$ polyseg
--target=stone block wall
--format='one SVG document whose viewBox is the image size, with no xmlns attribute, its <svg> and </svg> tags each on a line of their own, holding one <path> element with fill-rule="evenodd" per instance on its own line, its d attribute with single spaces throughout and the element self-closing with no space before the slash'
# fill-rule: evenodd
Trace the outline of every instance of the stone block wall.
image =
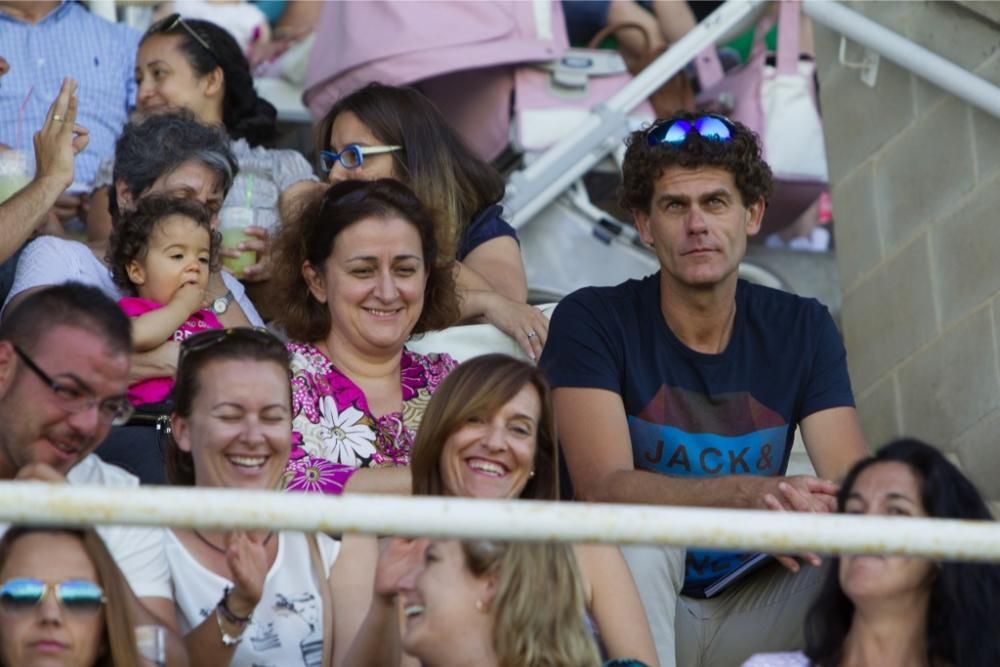
<svg viewBox="0 0 1000 667">
<path fill-rule="evenodd" d="M 839 35 L 816 25 L 817 58 L 835 217 L 835 236 L 843 295 L 842 324 L 860 417 L 869 443 L 874 447 L 900 434 L 919 436 L 943 448 L 994 502 L 1000 500 L 1000 120 L 984 114 L 883 58 L 874 89 L 860 81 L 857 71 L 838 64 Z M 847 6 L 1000 86 L 1000 3 L 905 0 L 900 2 L 851 2 Z M 861 47 L 849 44 L 848 55 L 860 59 Z"/>
</svg>

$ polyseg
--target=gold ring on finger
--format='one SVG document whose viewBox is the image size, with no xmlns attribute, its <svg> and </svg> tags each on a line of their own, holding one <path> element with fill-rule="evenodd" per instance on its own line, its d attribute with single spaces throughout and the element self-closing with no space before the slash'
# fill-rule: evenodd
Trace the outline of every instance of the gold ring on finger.
<svg viewBox="0 0 1000 667">
<path fill-rule="evenodd" d="M 58 122 L 63 122 L 65 121 L 65 117 L 59 114 L 53 114 L 53 120 L 57 121 Z"/>
</svg>

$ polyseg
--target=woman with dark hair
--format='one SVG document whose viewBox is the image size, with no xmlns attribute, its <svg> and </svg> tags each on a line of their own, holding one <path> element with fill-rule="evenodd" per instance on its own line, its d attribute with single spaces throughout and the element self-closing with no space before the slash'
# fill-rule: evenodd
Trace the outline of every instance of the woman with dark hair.
<svg viewBox="0 0 1000 667">
<path fill-rule="evenodd" d="M 435 218 L 406 186 L 390 178 L 373 181 L 349 181 L 331 186 L 284 226 L 275 246 L 274 302 L 279 311 L 276 320 L 291 340 L 293 380 L 293 428 L 298 440 L 289 469 L 295 472 L 290 488 L 339 493 L 348 474 L 353 491 L 408 493 L 411 482 L 407 468 L 413 439 L 431 394 L 456 363 L 448 354 L 419 355 L 403 348 L 410 334 L 449 327 L 457 318 L 451 266 L 439 260 L 435 235 Z M 341 470 L 335 478 L 299 465 L 305 454 L 329 462 Z"/>
<path fill-rule="evenodd" d="M 983 632 L 983 624 L 1000 617 L 1000 568 L 993 564 L 924 560 L 892 556 L 851 555 L 831 559 L 831 569 L 805 622 L 806 648 L 805 653 L 757 654 L 744 663 L 744 667 L 850 667 L 856 665 L 950 667 L 990 667 L 1000 664 L 1000 641 L 993 632 Z M 924 517 L 988 521 L 994 519 L 974 485 L 937 449 L 916 439 L 901 439 L 888 444 L 871 457 L 858 462 L 847 475 L 838 494 L 838 511 L 851 514 Z"/>
<path fill-rule="evenodd" d="M 136 58 L 137 110 L 146 115 L 186 109 L 201 123 L 222 127 L 230 139 L 230 147 L 239 165 L 239 172 L 220 212 L 222 218 L 241 215 L 253 223 L 248 232 L 253 238 L 242 241 L 247 251 L 265 253 L 267 236 L 275 231 L 280 221 L 282 203 L 292 200 L 309 182 L 316 180 L 310 164 L 296 151 L 265 148 L 276 134 L 276 111 L 271 104 L 256 94 L 248 62 L 233 37 L 224 29 L 208 21 L 185 19 L 175 13 L 152 25 L 142 38 Z M 88 222 L 88 235 L 91 240 L 105 240 L 110 233 L 111 221 L 101 204 L 106 193 L 103 187 L 118 182 L 122 170 L 110 162 L 102 165 L 95 182 L 95 199 Z M 238 272 L 240 277 L 252 281 L 267 278 L 263 257 Z M 233 247 L 223 253 L 234 259 L 240 257 Z"/>
<path fill-rule="evenodd" d="M 100 537 L 91 529 L 16 526 L 7 531 L 0 543 L 0 667 L 38 667 L 57 664 L 63 667 L 134 667 L 140 664 L 128 586 Z"/>
<path fill-rule="evenodd" d="M 411 188 L 425 205 L 440 213 L 436 234 L 441 258 L 456 260 L 455 268 L 462 320 L 482 318 L 514 338 L 531 358 L 538 358 L 547 334 L 548 322 L 540 310 L 526 304 L 527 282 L 515 231 L 503 218 L 500 203 L 505 187 L 503 176 L 469 150 L 433 104 L 417 90 L 373 83 L 339 100 L 320 122 L 317 139 L 322 162 L 331 183 L 354 179 L 396 178 Z"/>
<path fill-rule="evenodd" d="M 249 667 L 253 665 L 340 665 L 368 605 L 374 548 L 370 539 L 347 536 L 337 541 L 325 535 L 288 531 L 206 531 L 195 529 L 168 530 L 164 545 L 173 585 L 178 620 L 194 667 Z M 291 400 L 288 352 L 283 342 L 263 329 L 242 328 L 204 332 L 184 341 L 174 390 L 175 408 L 166 449 L 168 476 L 172 485 L 280 491 L 291 445 Z"/>
<path fill-rule="evenodd" d="M 558 446 L 551 392 L 541 370 L 530 364 L 499 353 L 476 357 L 459 365 L 441 384 L 428 405 L 413 448 L 411 467 L 414 495 L 434 495 L 497 499 L 558 500 Z M 615 545 L 575 545 L 572 552 L 581 573 L 584 602 L 609 657 L 640 659 L 650 666 L 658 664 L 651 632 L 639 595 L 624 557 Z M 389 571 L 406 571 L 400 563 L 420 555 L 420 541 L 394 540 L 383 556 L 363 634 L 356 639 L 351 662 L 356 665 L 392 665 L 392 642 L 387 641 L 399 612 L 399 587 Z"/>
</svg>

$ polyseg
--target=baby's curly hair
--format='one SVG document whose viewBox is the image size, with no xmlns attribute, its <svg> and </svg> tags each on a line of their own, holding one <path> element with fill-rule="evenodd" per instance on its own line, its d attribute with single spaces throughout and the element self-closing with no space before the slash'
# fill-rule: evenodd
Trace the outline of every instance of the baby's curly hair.
<svg viewBox="0 0 1000 667">
<path fill-rule="evenodd" d="M 704 114 L 680 112 L 667 119 L 660 121 L 652 126 L 632 133 L 626 142 L 627 148 L 623 165 L 623 181 L 620 190 L 619 202 L 622 208 L 633 213 L 637 211 L 649 213 L 656 182 L 669 167 L 692 169 L 704 167 L 717 167 L 731 173 L 745 207 L 759 201 L 768 202 L 772 188 L 772 171 L 763 159 L 759 137 L 740 122 L 730 121 L 735 131 L 729 141 L 715 141 L 707 139 L 692 131 L 681 145 L 648 145 L 648 134 L 656 127 L 681 119 L 692 122 Z"/>
<path fill-rule="evenodd" d="M 190 219 L 209 232 L 210 241 L 210 256 L 209 267 L 211 272 L 219 271 L 221 234 L 211 226 L 212 212 L 196 200 L 180 198 L 164 194 L 150 194 L 139 199 L 134 210 L 123 211 L 113 226 L 105 259 L 111 270 L 114 283 L 129 295 L 136 295 L 135 287 L 129 279 L 126 268 L 131 261 L 145 256 L 148 251 L 149 240 L 158 223 L 168 216 L 179 215 Z"/>
</svg>

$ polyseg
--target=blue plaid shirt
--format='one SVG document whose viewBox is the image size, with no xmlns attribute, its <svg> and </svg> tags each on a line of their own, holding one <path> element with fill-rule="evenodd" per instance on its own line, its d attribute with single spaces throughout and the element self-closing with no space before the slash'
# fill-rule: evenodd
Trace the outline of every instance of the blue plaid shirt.
<svg viewBox="0 0 1000 667">
<path fill-rule="evenodd" d="M 10 72 L 0 80 L 0 143 L 25 150 L 33 162 L 32 136 L 42 125 L 49 107 L 58 94 L 63 78 L 67 76 L 76 79 L 79 105 L 77 122 L 90 130 L 89 146 L 77 157 L 74 189 L 89 189 L 101 160 L 113 156 L 114 145 L 135 103 L 134 62 L 141 34 L 125 25 L 112 23 L 91 14 L 78 3 L 65 2 L 36 24 L 23 23 L 0 10 L 0 54 L 10 62 Z M 30 91 L 20 132 L 18 128 L 19 108 Z"/>
</svg>

